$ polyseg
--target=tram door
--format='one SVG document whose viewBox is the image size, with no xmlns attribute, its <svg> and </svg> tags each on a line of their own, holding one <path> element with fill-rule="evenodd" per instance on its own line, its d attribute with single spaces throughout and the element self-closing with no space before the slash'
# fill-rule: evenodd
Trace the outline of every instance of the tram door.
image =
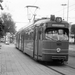
<svg viewBox="0 0 75 75">
<path fill-rule="evenodd" d="M 21 35 L 19 33 L 19 38 L 18 47 L 20 51 L 21 48 Z"/>
<path fill-rule="evenodd" d="M 38 31 L 38 27 L 35 27 L 34 34 L 34 43 L 33 47 L 34 45 L 33 50 L 33 57 L 38 60 L 38 50 L 39 46 L 38 43 L 39 45 L 39 40 L 38 35 L 39 37 Z"/>
</svg>

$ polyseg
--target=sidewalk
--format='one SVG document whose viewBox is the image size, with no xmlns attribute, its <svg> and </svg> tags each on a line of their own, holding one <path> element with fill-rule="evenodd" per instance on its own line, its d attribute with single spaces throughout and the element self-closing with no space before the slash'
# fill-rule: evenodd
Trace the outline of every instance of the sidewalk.
<svg viewBox="0 0 75 75">
<path fill-rule="evenodd" d="M 15 48 L 13 44 L 9 45 L 2 44 L 2 46 L 0 50 L 0 75 L 60 75 L 56 72 L 55 72 L 52 70 L 38 63 L 31 58 L 26 55 L 18 50 L 16 49 Z"/>
<path fill-rule="evenodd" d="M 74 48 L 75 45 L 70 45 L 69 48 L 69 55 L 75 57 L 75 46 Z"/>
</svg>

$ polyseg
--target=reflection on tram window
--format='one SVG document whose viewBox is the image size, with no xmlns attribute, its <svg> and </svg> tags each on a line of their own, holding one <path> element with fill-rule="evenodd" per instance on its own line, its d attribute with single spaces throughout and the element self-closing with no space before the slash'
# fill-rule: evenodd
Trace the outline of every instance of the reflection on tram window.
<svg viewBox="0 0 75 75">
<path fill-rule="evenodd" d="M 53 40 L 58 40 L 58 35 L 57 31 L 49 31 L 47 32 L 46 33 L 46 39 Z"/>
<path fill-rule="evenodd" d="M 49 31 L 45 33 L 46 39 L 51 39 L 52 37 L 52 33 L 53 32 Z"/>
</svg>

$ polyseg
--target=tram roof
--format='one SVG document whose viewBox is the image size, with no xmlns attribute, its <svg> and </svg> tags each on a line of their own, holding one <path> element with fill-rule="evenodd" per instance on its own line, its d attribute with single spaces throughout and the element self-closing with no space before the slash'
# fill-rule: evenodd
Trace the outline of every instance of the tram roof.
<svg viewBox="0 0 75 75">
<path fill-rule="evenodd" d="M 51 21 L 50 18 L 45 18 L 47 19 L 40 19 L 34 23 L 33 23 L 26 27 L 21 28 L 18 32 L 20 33 L 22 30 L 27 30 L 32 27 L 38 25 L 36 26 L 40 26 L 40 24 L 45 23 L 56 23 L 56 21 Z M 61 23 L 65 23 L 68 24 L 68 22 L 63 20 L 62 21 Z"/>
<path fill-rule="evenodd" d="M 52 22 L 50 23 L 56 23 L 56 21 L 51 21 L 49 17 L 48 19 L 41 19 L 34 23 L 34 25 L 44 23 L 50 22 L 48 23 Z M 62 20 L 61 24 L 62 23 L 69 23 L 66 21 Z"/>
</svg>

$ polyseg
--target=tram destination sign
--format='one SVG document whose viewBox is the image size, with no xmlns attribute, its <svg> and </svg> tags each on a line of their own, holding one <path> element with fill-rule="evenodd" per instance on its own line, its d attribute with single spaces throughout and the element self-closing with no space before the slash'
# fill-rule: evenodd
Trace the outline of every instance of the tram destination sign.
<svg viewBox="0 0 75 75">
<path fill-rule="evenodd" d="M 62 24 L 52 24 L 53 27 L 64 27 L 64 25 Z"/>
</svg>

